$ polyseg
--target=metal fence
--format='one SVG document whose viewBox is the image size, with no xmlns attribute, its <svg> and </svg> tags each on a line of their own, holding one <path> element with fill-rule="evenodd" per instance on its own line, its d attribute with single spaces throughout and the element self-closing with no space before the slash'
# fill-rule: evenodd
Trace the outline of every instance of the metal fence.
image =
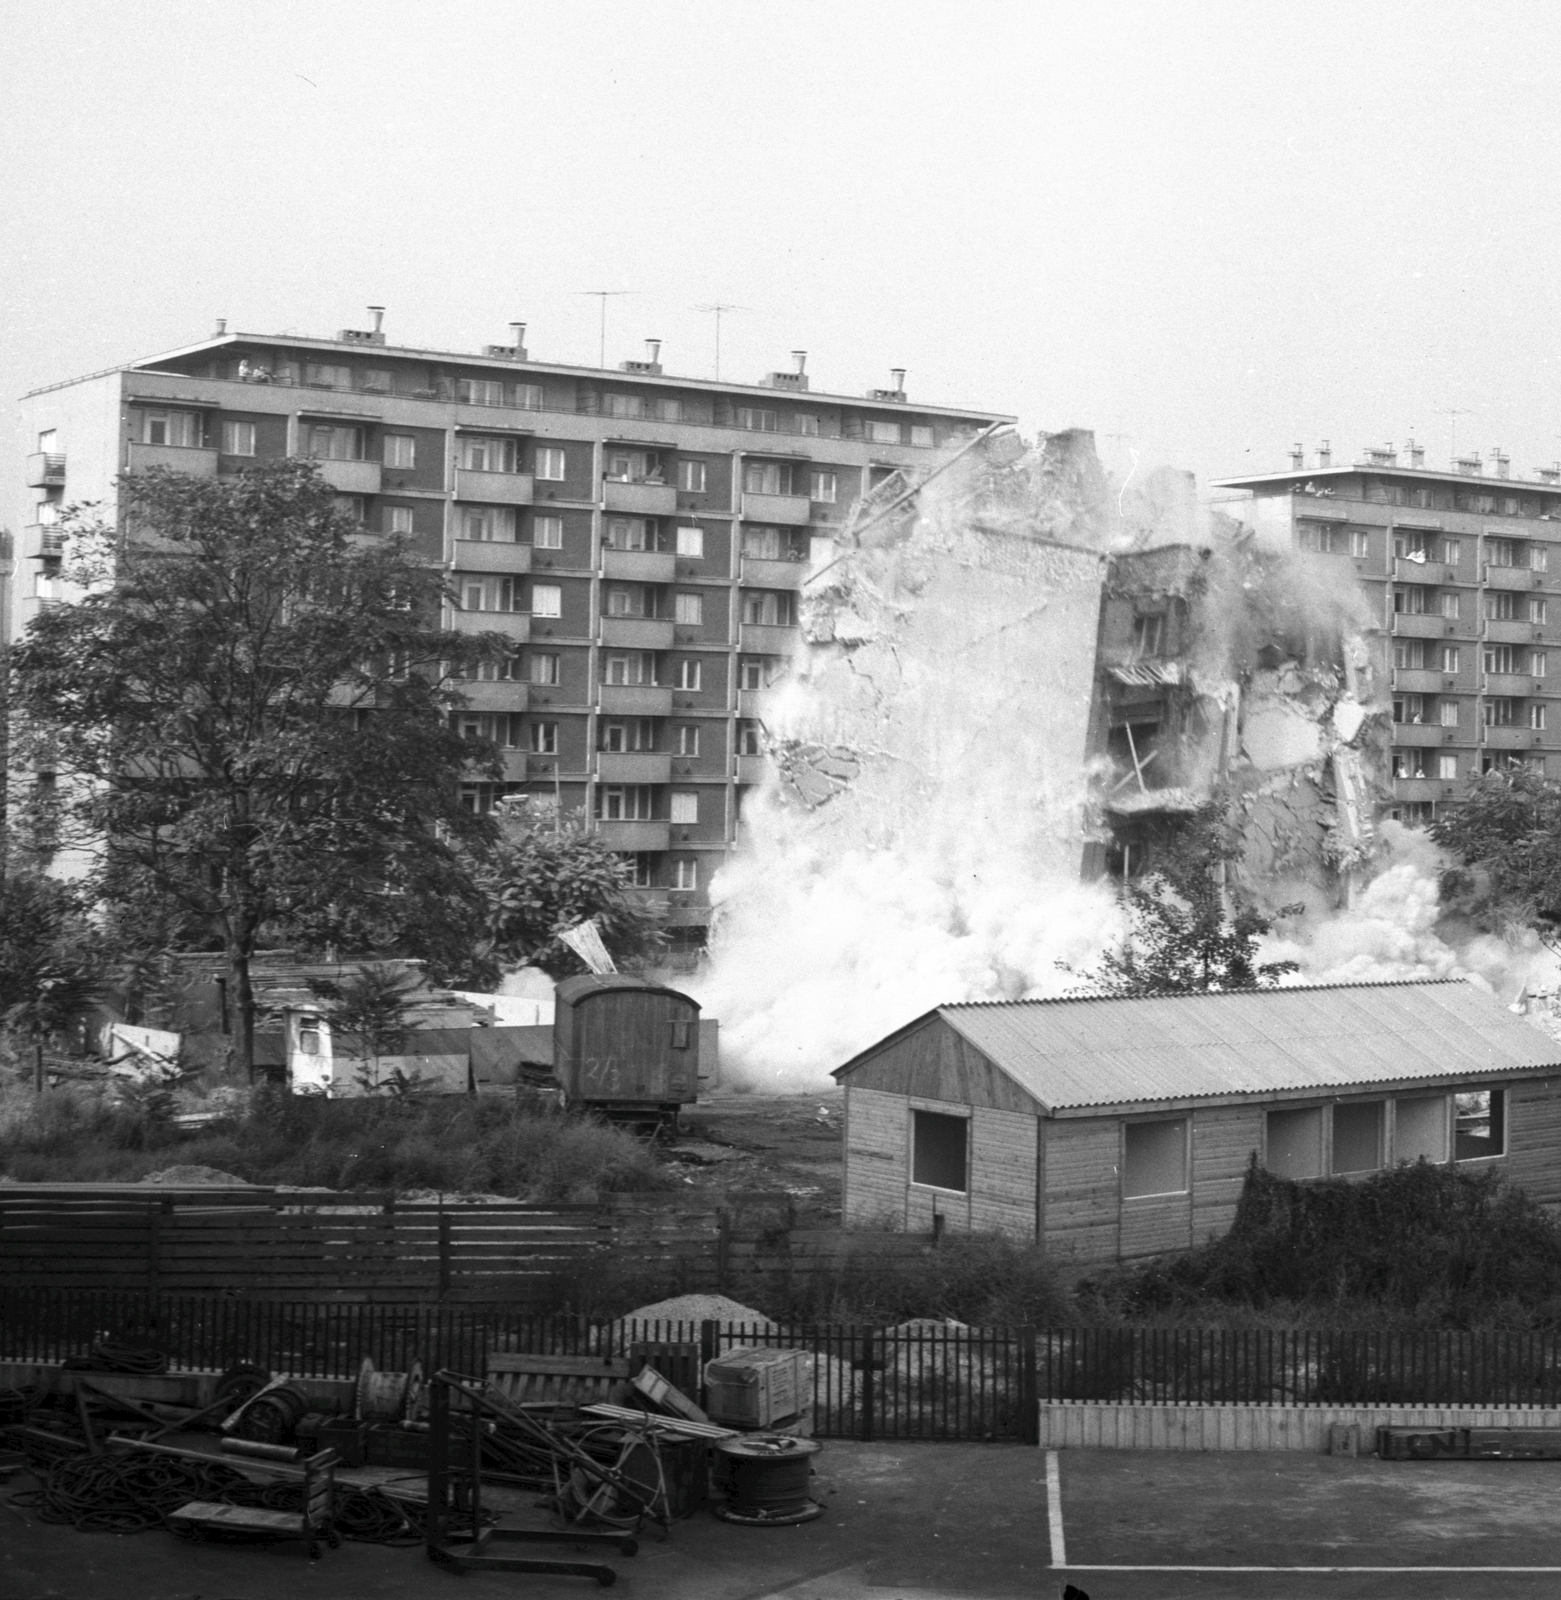
<svg viewBox="0 0 1561 1600">
<path fill-rule="evenodd" d="M 382 1370 L 406 1370 L 413 1362 L 481 1374 L 491 1351 L 618 1355 L 637 1347 L 674 1382 L 696 1383 L 703 1363 L 747 1346 L 791 1348 L 809 1353 L 815 1430 L 820 1436 L 871 1440 L 1033 1440 L 1036 1423 L 1036 1335 L 1032 1329 L 980 1329 L 925 1322 L 890 1328 L 700 1322 L 592 1321 L 580 1317 L 531 1315 L 500 1307 L 305 1302 L 24 1288 L 0 1293 L 0 1361 L 53 1363 L 87 1354 L 93 1342 L 107 1335 L 136 1338 L 169 1354 L 171 1370 L 219 1370 L 244 1361 L 302 1378 L 351 1378 L 366 1355 Z"/>
</svg>

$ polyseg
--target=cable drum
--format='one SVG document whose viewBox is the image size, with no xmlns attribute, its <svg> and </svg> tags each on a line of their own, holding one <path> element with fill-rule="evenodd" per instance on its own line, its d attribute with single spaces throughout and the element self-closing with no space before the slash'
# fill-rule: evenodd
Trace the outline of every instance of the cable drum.
<svg viewBox="0 0 1561 1600">
<path fill-rule="evenodd" d="M 721 1519 L 753 1526 L 781 1526 L 806 1522 L 822 1515 L 825 1509 L 808 1496 L 812 1457 L 822 1448 L 817 1440 L 781 1435 L 750 1435 L 719 1442 L 715 1449 L 725 1459 L 730 1472 L 731 1488 L 728 1500 L 714 1509 Z"/>
</svg>

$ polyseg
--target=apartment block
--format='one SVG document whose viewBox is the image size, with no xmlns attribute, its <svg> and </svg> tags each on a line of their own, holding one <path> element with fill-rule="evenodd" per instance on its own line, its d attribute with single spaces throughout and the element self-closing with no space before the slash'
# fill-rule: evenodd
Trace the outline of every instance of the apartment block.
<svg viewBox="0 0 1561 1600">
<path fill-rule="evenodd" d="M 522 324 L 512 324 L 510 342 L 467 354 L 391 345 L 375 307 L 373 327 L 322 339 L 218 332 L 187 348 L 35 392 L 23 400 L 29 441 L 11 621 L 17 633 L 40 608 L 65 601 L 58 520 L 67 503 L 113 500 L 116 478 L 157 465 L 209 477 L 287 455 L 311 459 L 366 530 L 403 535 L 450 574 L 449 627 L 503 633 L 513 652 L 467 685 L 460 725 L 504 750 L 504 784 L 470 784 L 467 803 L 485 810 L 503 793 L 534 794 L 584 816 L 632 864 L 635 883 L 693 946 L 708 922 L 710 877 L 734 843 L 743 794 L 763 777 L 765 702 L 797 644 L 800 594 L 810 568 L 831 559 L 853 503 L 898 474 L 912 483 L 1003 415 L 913 403 L 900 372 L 861 398 L 811 390 L 804 355 L 752 385 L 678 377 L 663 371 L 658 340 L 614 370 L 531 361 Z"/>
<path fill-rule="evenodd" d="M 1428 822 L 1456 799 L 1469 777 L 1516 763 L 1561 778 L 1561 465 L 1540 469 L 1532 479 L 1514 478 L 1506 454 L 1459 456 L 1446 471 L 1426 467 L 1424 450 L 1412 442 L 1401 452 L 1392 447 L 1366 450 L 1365 459 L 1336 466 L 1326 443 L 1309 467 L 1298 445 L 1286 471 L 1216 480 L 1214 487 L 1232 496 L 1218 508 L 1237 517 L 1269 548 L 1299 548 L 1335 559 L 1360 587 L 1391 689 L 1392 721 L 1391 815 L 1406 822 Z"/>
</svg>

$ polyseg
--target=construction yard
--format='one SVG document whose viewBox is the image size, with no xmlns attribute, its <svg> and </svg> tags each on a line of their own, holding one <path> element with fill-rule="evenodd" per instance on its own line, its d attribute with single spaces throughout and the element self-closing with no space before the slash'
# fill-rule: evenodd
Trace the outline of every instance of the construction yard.
<svg viewBox="0 0 1561 1600">
<path fill-rule="evenodd" d="M 701 1187 L 756 1191 L 781 1190 L 793 1196 L 799 1216 L 815 1227 L 839 1221 L 841 1208 L 844 1094 L 832 1088 L 801 1095 L 717 1094 L 684 1112 L 685 1133 L 670 1143 L 667 1154 L 686 1181 Z"/>
</svg>

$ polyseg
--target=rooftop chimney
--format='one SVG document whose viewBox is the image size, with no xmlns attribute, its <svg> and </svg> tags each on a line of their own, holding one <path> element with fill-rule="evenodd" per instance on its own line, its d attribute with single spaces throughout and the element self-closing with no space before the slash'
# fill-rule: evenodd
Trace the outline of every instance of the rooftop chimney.
<svg viewBox="0 0 1561 1600">
<path fill-rule="evenodd" d="M 1561 460 L 1548 466 L 1537 469 L 1537 474 L 1541 481 L 1551 484 L 1561 483 Z"/>
<path fill-rule="evenodd" d="M 1291 470 L 1300 471 L 1304 469 L 1304 447 L 1302 443 L 1296 442 L 1290 447 L 1290 456 Z"/>
<path fill-rule="evenodd" d="M 760 386 L 769 388 L 796 391 L 808 391 L 809 383 L 805 370 L 807 351 L 793 349 L 790 353 L 796 368 L 792 371 L 772 371 L 760 380 Z"/>
<path fill-rule="evenodd" d="M 891 373 L 892 387 L 887 389 L 873 389 L 868 391 L 868 398 L 883 401 L 904 401 L 906 397 L 904 382 L 907 368 L 892 368 Z"/>
<path fill-rule="evenodd" d="M 646 356 L 644 360 L 626 360 L 619 363 L 619 370 L 625 372 L 658 375 L 663 371 L 659 359 L 662 340 L 649 338 L 645 340 Z"/>
<path fill-rule="evenodd" d="M 380 305 L 371 305 L 367 307 L 373 319 L 373 325 L 372 332 L 376 335 L 382 334 L 385 307 Z"/>
<path fill-rule="evenodd" d="M 647 362 L 655 367 L 659 362 L 662 340 L 658 338 L 646 338 Z"/>
<path fill-rule="evenodd" d="M 527 323 L 523 321 L 513 321 L 509 324 L 512 334 L 512 344 L 517 348 L 523 348 L 524 340 L 527 327 Z"/>
<path fill-rule="evenodd" d="M 1510 457 L 1503 453 L 1501 446 L 1493 447 L 1492 454 L 1496 478 L 1505 479 L 1510 476 Z"/>
<path fill-rule="evenodd" d="M 1481 476 L 1483 472 L 1483 463 L 1477 453 L 1460 457 L 1455 457 L 1453 461 L 1454 470 L 1461 475 L 1470 476 Z"/>
<path fill-rule="evenodd" d="M 226 335 L 226 318 L 217 318 L 216 323 L 214 337 L 222 337 Z"/>
<path fill-rule="evenodd" d="M 1404 448 L 1407 456 L 1409 465 L 1413 468 L 1423 468 L 1425 454 L 1424 447 L 1420 445 L 1411 437 L 1406 443 Z"/>
<path fill-rule="evenodd" d="M 339 331 L 337 337 L 340 342 L 363 345 L 385 345 L 386 339 L 383 330 L 384 306 L 367 306 L 373 320 L 373 330 L 360 330 L 344 329 Z"/>
<path fill-rule="evenodd" d="M 509 345 L 486 345 L 483 352 L 486 357 L 515 361 L 525 361 L 527 357 L 524 341 L 527 323 L 520 321 L 511 321 L 508 325 L 511 331 L 512 341 Z"/>
<path fill-rule="evenodd" d="M 790 351 L 791 356 L 795 363 L 796 373 L 800 376 L 805 374 L 805 367 L 808 351 L 799 349 Z"/>
<path fill-rule="evenodd" d="M 903 393 L 905 388 L 906 369 L 900 368 L 892 368 L 891 373 L 894 389 L 898 392 Z"/>
<path fill-rule="evenodd" d="M 1331 467 L 1331 442 L 1325 439 L 1319 443 L 1317 455 L 1317 465 L 1321 470 Z"/>
</svg>

